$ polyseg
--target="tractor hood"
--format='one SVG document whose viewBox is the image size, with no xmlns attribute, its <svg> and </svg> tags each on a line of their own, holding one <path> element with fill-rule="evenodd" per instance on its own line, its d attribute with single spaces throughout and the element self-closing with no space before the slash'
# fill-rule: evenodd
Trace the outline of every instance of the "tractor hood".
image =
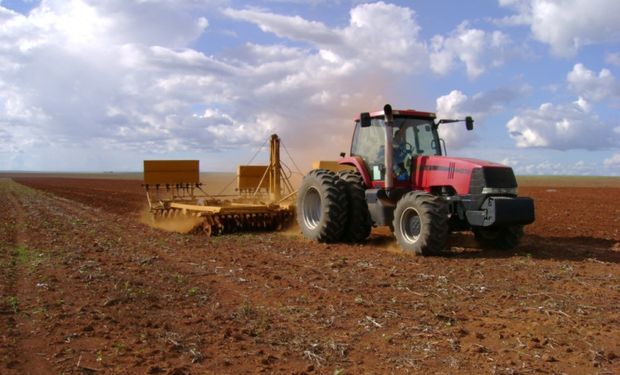
<svg viewBox="0 0 620 375">
<path fill-rule="evenodd" d="M 489 192 L 516 194 L 517 183 L 512 168 L 502 164 L 469 158 L 460 158 L 440 156 L 419 156 L 412 161 L 412 183 L 428 191 L 441 187 L 450 187 L 457 195 L 478 194 Z"/>
<path fill-rule="evenodd" d="M 486 161 L 480 159 L 470 158 L 449 157 L 443 156 L 430 156 L 427 158 L 431 158 L 438 163 L 444 162 L 453 162 L 459 164 L 464 167 L 468 165 L 472 168 L 492 167 L 507 168 L 511 168 L 503 164 Z"/>
</svg>

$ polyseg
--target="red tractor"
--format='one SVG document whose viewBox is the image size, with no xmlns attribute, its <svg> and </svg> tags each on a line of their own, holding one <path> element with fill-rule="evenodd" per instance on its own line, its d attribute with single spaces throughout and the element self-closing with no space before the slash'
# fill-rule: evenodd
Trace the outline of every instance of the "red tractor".
<svg viewBox="0 0 620 375">
<path fill-rule="evenodd" d="M 389 226 L 403 251 L 424 255 L 436 254 L 445 248 L 450 231 L 472 230 L 481 246 L 503 249 L 515 248 L 523 235 L 523 226 L 534 221 L 534 203 L 530 197 L 517 197 L 517 183 L 512 169 L 504 165 L 475 159 L 445 157 L 445 144 L 438 134 L 440 124 L 464 121 L 468 130 L 474 129 L 471 116 L 463 120 L 437 120 L 434 113 L 411 110 L 393 110 L 388 103 L 381 112 L 363 113 L 356 119 L 350 155 L 342 154 L 338 164 L 351 168 L 337 173 L 326 169 L 314 169 L 306 175 L 298 192 L 297 205 L 297 221 L 305 237 L 321 242 L 362 242 L 369 236 L 372 226 Z"/>
</svg>

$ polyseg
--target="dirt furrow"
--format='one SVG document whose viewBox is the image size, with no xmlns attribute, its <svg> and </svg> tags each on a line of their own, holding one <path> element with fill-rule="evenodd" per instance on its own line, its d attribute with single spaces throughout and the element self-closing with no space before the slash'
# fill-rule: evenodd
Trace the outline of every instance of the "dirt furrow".
<svg viewBox="0 0 620 375">
<path fill-rule="evenodd" d="M 8 320 L 8 334 L 14 338 L 11 342 L 7 354 L 10 358 L 7 369 L 19 374 L 49 374 L 54 373 L 49 362 L 49 347 L 37 338 L 42 328 L 31 315 L 33 287 L 30 278 L 32 274 L 30 266 L 31 251 L 28 247 L 27 240 L 28 221 L 19 199 L 19 186 L 13 182 L 3 181 L 1 186 L 3 199 L 6 203 L 8 212 L 12 212 L 13 216 L 10 221 L 14 226 L 8 235 L 10 239 L 6 250 L 10 252 L 10 260 L 7 266 L 8 270 L 6 300 L 12 315 Z"/>
<path fill-rule="evenodd" d="M 9 181 L 5 179 L 0 179 L 0 201 L 0 311 L 0 357 L 2 361 L 2 367 L 3 371 L 13 371 L 17 364 L 16 357 L 16 346 L 20 336 L 17 329 L 15 317 L 19 308 L 19 298 L 17 295 L 16 285 L 18 276 L 16 253 L 17 233 L 17 223 L 16 210 L 12 201 L 8 199 L 9 195 L 8 186 Z"/>
</svg>

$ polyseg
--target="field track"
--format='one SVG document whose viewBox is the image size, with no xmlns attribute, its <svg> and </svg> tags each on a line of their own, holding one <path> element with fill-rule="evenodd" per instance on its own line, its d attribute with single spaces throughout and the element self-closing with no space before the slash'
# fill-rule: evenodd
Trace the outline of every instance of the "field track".
<svg viewBox="0 0 620 375">
<path fill-rule="evenodd" d="M 478 250 L 470 234 L 455 233 L 446 256 L 422 258 L 399 253 L 390 235 L 376 229 L 366 245 L 323 245 L 305 241 L 295 229 L 282 233 L 254 233 L 210 238 L 155 230 L 141 223 L 145 200 L 139 180 L 92 179 L 22 176 L 0 179 L 0 374 L 241 374 L 245 373 L 322 374 L 381 374 L 385 373 L 620 374 L 620 186 L 574 187 L 554 180 L 520 188 L 520 193 L 536 200 L 537 222 L 527 228 L 523 245 L 511 252 Z"/>
</svg>

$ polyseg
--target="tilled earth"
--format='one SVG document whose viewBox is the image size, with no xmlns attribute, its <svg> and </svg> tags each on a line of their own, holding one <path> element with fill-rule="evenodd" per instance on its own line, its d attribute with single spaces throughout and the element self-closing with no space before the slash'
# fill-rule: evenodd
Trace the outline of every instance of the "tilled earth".
<svg viewBox="0 0 620 375">
<path fill-rule="evenodd" d="M 620 188 L 574 188 L 557 186 L 521 188 L 521 194 L 535 197 L 538 221 L 527 228 L 523 245 L 512 251 L 479 250 L 470 234 L 453 233 L 451 251 L 441 257 L 417 257 L 400 253 L 388 232 L 375 230 L 366 245 L 322 245 L 304 240 L 296 231 L 231 235 L 213 238 L 160 231 L 140 223 L 145 201 L 139 181 L 53 178 L 0 179 L 0 374 L 219 374 L 270 373 L 298 374 L 471 373 L 527 374 L 532 373 L 607 374 L 620 373 Z"/>
</svg>

